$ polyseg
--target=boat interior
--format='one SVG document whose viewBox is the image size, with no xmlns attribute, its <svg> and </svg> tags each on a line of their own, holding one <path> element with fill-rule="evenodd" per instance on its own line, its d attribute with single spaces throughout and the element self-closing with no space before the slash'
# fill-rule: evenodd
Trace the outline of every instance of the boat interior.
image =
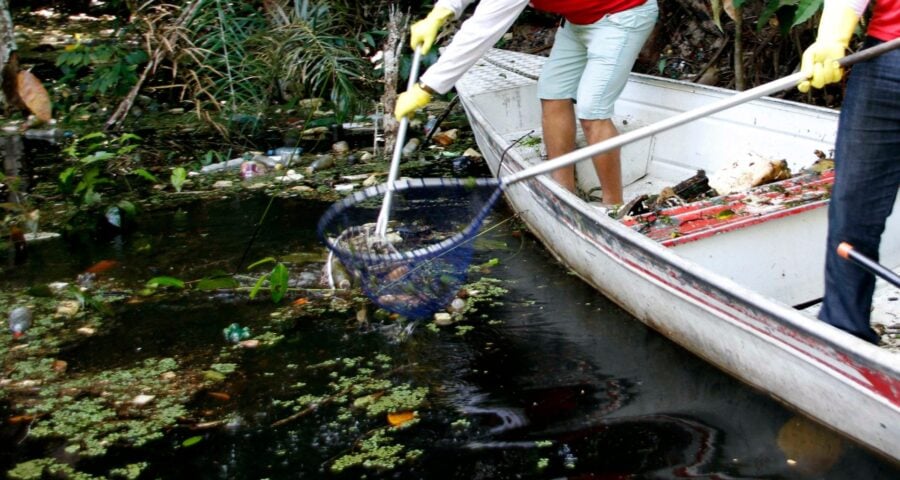
<svg viewBox="0 0 900 480">
<path fill-rule="evenodd" d="M 786 304 L 815 313 L 822 295 L 827 203 L 834 174 L 828 164 L 835 137 L 837 114 L 831 110 L 767 98 L 737 106 L 624 146 L 621 150 L 625 205 L 633 208 L 640 201 L 653 207 L 644 211 L 617 211 L 612 213 L 622 224 L 653 239 L 686 258 Z M 496 58 L 483 65 L 486 81 L 495 81 L 497 66 L 505 68 L 501 86 L 487 87 L 470 102 L 476 104 L 498 142 L 525 162 L 536 164 L 542 160 L 540 109 L 534 77 L 536 59 L 515 56 Z M 632 130 L 715 101 L 734 92 L 635 74 L 617 103 L 614 122 L 621 133 Z M 695 199 L 670 198 L 660 201 L 687 181 L 744 165 L 772 163 L 788 168 L 776 180 L 721 196 L 714 191 Z M 900 291 L 879 279 L 873 320 L 887 325 L 900 324 Z M 881 264 L 900 272 L 900 214 L 890 217 L 881 247 Z M 601 188 L 589 158 L 575 165 L 579 196 L 590 203 Z M 579 146 L 584 144 L 583 136 L 579 134 Z"/>
</svg>

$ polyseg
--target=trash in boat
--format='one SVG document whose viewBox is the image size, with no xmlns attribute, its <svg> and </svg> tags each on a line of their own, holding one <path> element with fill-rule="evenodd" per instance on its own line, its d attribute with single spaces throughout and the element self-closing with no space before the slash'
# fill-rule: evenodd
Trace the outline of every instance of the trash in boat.
<svg viewBox="0 0 900 480">
<path fill-rule="evenodd" d="M 704 170 L 698 170 L 696 174 L 672 187 L 664 187 L 659 194 L 651 195 L 646 194 L 635 197 L 615 211 L 615 218 L 622 218 L 628 216 L 636 216 L 659 210 L 689 203 L 708 197 L 715 196 L 715 191 L 711 190 L 708 179 Z"/>
<path fill-rule="evenodd" d="M 719 195 L 726 195 L 746 191 L 753 187 L 792 177 L 791 172 L 785 160 L 776 160 L 760 158 L 749 158 L 735 162 L 730 166 L 719 170 L 709 176 L 709 186 L 715 190 Z"/>
</svg>

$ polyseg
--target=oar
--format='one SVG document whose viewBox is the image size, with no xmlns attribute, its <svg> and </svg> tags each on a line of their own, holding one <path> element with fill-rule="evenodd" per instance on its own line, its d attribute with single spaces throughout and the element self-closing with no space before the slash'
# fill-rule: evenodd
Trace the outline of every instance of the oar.
<svg viewBox="0 0 900 480">
<path fill-rule="evenodd" d="M 808 77 L 801 72 L 793 74 L 695 109 L 687 111 L 652 124 L 628 132 L 598 143 L 584 147 L 554 159 L 526 169 L 501 179 L 503 183 L 508 184 L 550 172 L 592 157 L 601 153 L 618 148 L 636 141 L 761 97 L 794 87 Z M 843 68 L 864 60 L 868 60 L 900 46 L 900 37 L 841 58 L 838 62 Z"/>
<path fill-rule="evenodd" d="M 900 275 L 885 267 L 864 254 L 859 252 L 850 244 L 846 242 L 842 242 L 837 248 L 837 252 L 839 256 L 853 262 L 862 268 L 879 277 L 899 288 L 900 288 Z"/>
<path fill-rule="evenodd" d="M 379 237 L 384 237 L 385 235 L 390 212 L 393 193 L 393 185 L 398 175 L 400 162 L 402 155 L 402 151 L 409 123 L 409 119 L 404 116 L 401 120 L 398 130 L 387 182 L 388 187 L 383 200 L 382 206 L 376 224 L 375 234 Z M 418 73 L 421 60 L 421 47 L 416 47 L 413 58 L 408 81 L 407 91 L 411 90 L 415 85 L 418 77 Z"/>
</svg>

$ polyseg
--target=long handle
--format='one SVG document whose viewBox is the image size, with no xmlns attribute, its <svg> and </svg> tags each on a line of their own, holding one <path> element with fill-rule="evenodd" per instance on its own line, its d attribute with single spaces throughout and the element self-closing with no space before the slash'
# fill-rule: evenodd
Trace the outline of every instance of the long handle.
<svg viewBox="0 0 900 480">
<path fill-rule="evenodd" d="M 852 261 L 862 268 L 892 284 L 896 287 L 900 288 L 900 277 L 896 273 L 873 260 L 869 257 L 855 250 L 853 246 L 846 242 L 842 242 L 837 248 L 837 252 L 840 257 Z"/>
<path fill-rule="evenodd" d="M 793 74 L 698 108 L 684 112 L 647 126 L 639 128 L 598 143 L 590 145 L 502 178 L 503 183 L 507 185 L 553 171 L 653 135 L 747 102 L 795 86 L 808 77 L 801 72 Z M 843 68 L 855 63 L 873 58 L 900 46 L 900 37 L 844 57 L 837 61 Z"/>
<path fill-rule="evenodd" d="M 402 151 L 409 123 L 409 119 L 404 116 L 400 121 L 387 182 L 387 189 L 376 224 L 375 235 L 383 237 L 386 233 L 387 225 L 390 214 L 394 184 L 397 178 L 399 171 L 399 166 L 402 155 Z M 421 47 L 416 47 L 414 53 L 408 82 L 407 91 L 414 87 L 418 78 L 418 73 L 421 60 Z"/>
</svg>

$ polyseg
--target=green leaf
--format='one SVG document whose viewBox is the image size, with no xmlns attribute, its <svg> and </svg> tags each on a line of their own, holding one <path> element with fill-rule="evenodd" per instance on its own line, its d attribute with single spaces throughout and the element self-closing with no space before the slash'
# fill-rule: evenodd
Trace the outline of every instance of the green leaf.
<svg viewBox="0 0 900 480">
<path fill-rule="evenodd" d="M 114 153 L 103 151 L 98 151 L 81 159 L 80 161 L 85 164 L 89 164 L 110 159 L 115 157 Z"/>
<path fill-rule="evenodd" d="M 176 167 L 172 172 L 170 180 L 172 185 L 177 192 L 181 192 L 183 185 L 186 180 L 187 176 L 186 170 L 182 167 Z"/>
<path fill-rule="evenodd" d="M 720 31 L 724 31 L 723 30 L 721 23 L 722 0 L 711 0 L 712 19 L 714 23 Z"/>
<path fill-rule="evenodd" d="M 131 202 L 127 200 L 120 200 L 117 205 L 127 216 L 132 217 L 136 214 L 137 209 L 135 205 Z"/>
<path fill-rule="evenodd" d="M 273 263 L 277 260 L 273 257 L 266 257 L 248 266 L 247 269 L 248 271 L 253 269 L 258 266 L 269 263 Z"/>
<path fill-rule="evenodd" d="M 268 273 L 261 276 L 256 282 L 251 290 L 250 295 L 249 294 L 250 299 L 255 299 L 256 296 L 269 276 Z"/>
<path fill-rule="evenodd" d="M 823 3 L 824 0 L 800 0 L 797 4 L 797 8 L 794 14 L 794 19 L 791 25 L 792 28 L 805 22 L 820 10 L 822 9 Z"/>
<path fill-rule="evenodd" d="M 289 276 L 287 269 L 283 263 L 278 263 L 274 268 L 269 276 L 269 280 L 271 288 L 271 294 L 273 302 L 278 303 L 283 299 L 287 291 Z"/>
<path fill-rule="evenodd" d="M 154 183 L 161 183 L 159 179 L 154 175 L 145 169 L 140 168 L 133 171 L 134 174 Z"/>
<path fill-rule="evenodd" d="M 185 286 L 185 282 L 179 279 L 174 277 L 164 276 L 160 276 L 149 279 L 146 283 L 146 286 L 153 288 L 161 286 L 166 287 L 173 287 L 179 289 L 183 289 Z"/>
<path fill-rule="evenodd" d="M 198 282 L 197 289 L 203 291 L 210 291 L 222 289 L 232 289 L 237 288 L 240 284 L 230 275 L 224 274 L 204 278 Z"/>
<path fill-rule="evenodd" d="M 185 447 L 189 447 L 194 445 L 198 443 L 203 440 L 203 436 L 194 436 L 187 439 L 182 442 L 182 446 Z"/>
<path fill-rule="evenodd" d="M 115 140 L 119 143 L 125 143 L 132 140 L 141 140 L 143 139 L 139 136 L 135 134 L 131 133 L 124 133 L 119 137 Z"/>
</svg>

